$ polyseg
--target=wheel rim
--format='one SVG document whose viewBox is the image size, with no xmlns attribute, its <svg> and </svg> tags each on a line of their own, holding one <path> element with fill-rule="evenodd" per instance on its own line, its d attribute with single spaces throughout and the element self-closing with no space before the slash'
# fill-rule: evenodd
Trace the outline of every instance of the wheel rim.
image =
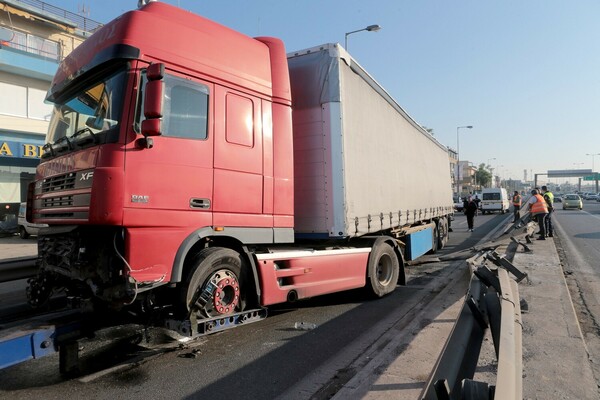
<svg viewBox="0 0 600 400">
<path fill-rule="evenodd" d="M 206 283 L 205 288 L 210 284 L 214 285 L 214 290 L 209 300 L 202 311 L 209 317 L 213 317 L 225 315 L 233 313 L 239 305 L 240 297 L 240 287 L 239 282 L 235 274 L 229 270 L 223 269 L 213 273 Z"/>
<path fill-rule="evenodd" d="M 380 257 L 378 261 L 376 270 L 377 278 L 378 282 L 383 286 L 387 286 L 391 281 L 393 276 L 394 270 L 393 260 L 389 255 L 385 254 Z"/>
</svg>

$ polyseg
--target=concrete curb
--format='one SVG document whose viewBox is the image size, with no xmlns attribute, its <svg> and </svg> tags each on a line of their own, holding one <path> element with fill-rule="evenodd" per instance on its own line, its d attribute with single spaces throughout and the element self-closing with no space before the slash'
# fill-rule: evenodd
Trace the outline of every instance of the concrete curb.
<svg viewBox="0 0 600 400">
<path fill-rule="evenodd" d="M 598 399 L 598 390 L 589 359 L 589 355 L 575 311 L 554 242 L 550 240 L 536 241 L 532 244 L 533 253 L 516 253 L 513 263 L 529 276 L 529 284 L 520 286 L 521 297 L 527 302 L 529 311 L 523 314 L 523 353 L 524 377 L 523 398 L 528 399 L 570 398 L 579 399 Z"/>
</svg>

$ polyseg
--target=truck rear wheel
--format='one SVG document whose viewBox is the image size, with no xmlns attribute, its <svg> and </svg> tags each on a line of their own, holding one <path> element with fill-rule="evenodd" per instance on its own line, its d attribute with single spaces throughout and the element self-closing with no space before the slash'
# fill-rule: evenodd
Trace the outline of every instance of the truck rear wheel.
<svg viewBox="0 0 600 400">
<path fill-rule="evenodd" d="M 367 269 L 368 276 L 367 283 L 367 288 L 371 293 L 377 297 L 381 297 L 394 291 L 398 280 L 400 264 L 397 256 L 392 247 L 386 243 L 379 243 L 374 246 L 369 257 Z"/>
<path fill-rule="evenodd" d="M 189 272 L 188 276 L 181 289 L 180 296 L 181 309 L 188 315 L 194 314 L 199 318 L 208 318 L 224 316 L 242 311 L 242 284 L 240 280 L 243 263 L 244 263 L 239 253 L 229 249 L 216 247 L 202 250 L 195 259 L 192 268 Z"/>
</svg>

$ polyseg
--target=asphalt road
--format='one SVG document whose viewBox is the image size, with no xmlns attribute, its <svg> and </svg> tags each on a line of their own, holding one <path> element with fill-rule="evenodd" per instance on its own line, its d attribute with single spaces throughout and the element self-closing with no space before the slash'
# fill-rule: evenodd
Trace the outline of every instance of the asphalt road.
<svg viewBox="0 0 600 400">
<path fill-rule="evenodd" d="M 593 201 L 584 201 L 583 210 L 562 210 L 559 202 L 553 215 L 553 219 L 558 238 L 555 238 L 567 280 L 573 299 L 581 326 L 588 348 L 596 378 L 600 379 L 600 237 L 600 203 Z"/>
<path fill-rule="evenodd" d="M 408 274 L 408 285 L 381 299 L 374 300 L 357 290 L 269 308 L 269 316 L 266 320 L 203 338 L 191 346 L 157 354 L 146 346 L 128 344 L 104 353 L 103 357 L 91 357 L 86 365 L 86 375 L 81 379 L 64 379 L 58 372 L 58 358 L 53 356 L 31 361 L 0 371 L 0 395 L 15 398 L 43 398 L 47 399 L 86 398 L 102 399 L 193 398 L 216 397 L 235 399 L 258 399 L 285 398 L 290 387 L 300 387 L 314 398 L 329 398 L 341 384 L 349 380 L 360 366 L 366 349 L 401 320 L 414 321 L 450 275 L 455 274 L 460 261 L 433 263 L 410 267 Z M 452 226 L 453 230 L 448 246 L 439 255 L 443 255 L 472 247 L 490 231 L 506 220 L 507 216 L 495 214 L 475 217 L 475 232 L 468 232 L 464 215 L 458 214 Z M 116 358 L 130 352 L 129 368 L 115 368 Z M 294 328 L 295 322 L 316 323 L 317 329 L 301 331 Z M 84 344 L 83 355 L 97 349 L 98 343 Z M 462 297 L 465 293 L 459 293 L 449 303 Z"/>
</svg>

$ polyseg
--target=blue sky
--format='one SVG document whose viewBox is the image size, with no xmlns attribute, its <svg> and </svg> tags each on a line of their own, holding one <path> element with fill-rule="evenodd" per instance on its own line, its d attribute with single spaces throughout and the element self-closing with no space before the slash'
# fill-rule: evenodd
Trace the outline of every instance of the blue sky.
<svg viewBox="0 0 600 400">
<path fill-rule="evenodd" d="M 349 36 L 348 50 L 418 123 L 433 129 L 437 140 L 456 149 L 457 141 L 456 126 L 473 125 L 473 130 L 460 129 L 460 158 L 475 163 L 490 163 L 503 178 L 523 179 L 523 172 L 544 173 L 550 169 L 592 168 L 592 157 L 587 154 L 600 152 L 600 0 L 559 1 L 555 0 L 504 0 L 500 1 L 450 0 L 239 0 L 164 0 L 251 36 L 274 36 L 283 39 L 288 52 L 330 42 L 344 43 L 344 33 L 374 24 L 382 25 L 380 32 L 362 32 Z M 137 6 L 137 0 L 45 0 L 59 7 L 75 12 L 85 3 L 89 18 L 105 23 L 122 13 Z M 600 170 L 600 154 L 594 157 L 595 170 Z"/>
</svg>

